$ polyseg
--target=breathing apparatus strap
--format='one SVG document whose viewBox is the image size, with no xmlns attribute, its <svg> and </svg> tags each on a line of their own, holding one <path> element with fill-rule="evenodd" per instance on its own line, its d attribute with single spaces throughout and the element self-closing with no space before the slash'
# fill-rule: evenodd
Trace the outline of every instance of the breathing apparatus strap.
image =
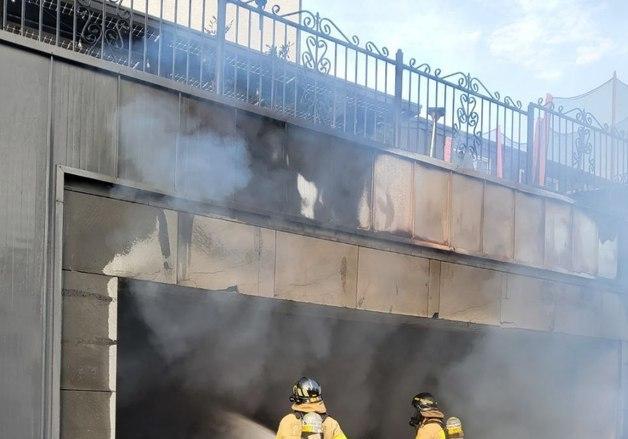
<svg viewBox="0 0 628 439">
<path fill-rule="evenodd" d="M 296 419 L 302 420 L 303 416 L 307 413 L 298 411 L 293 411 L 293 414 L 298 418 Z M 327 413 L 318 413 L 321 417 L 323 423 L 325 422 L 327 415 L 328 417 Z"/>
</svg>

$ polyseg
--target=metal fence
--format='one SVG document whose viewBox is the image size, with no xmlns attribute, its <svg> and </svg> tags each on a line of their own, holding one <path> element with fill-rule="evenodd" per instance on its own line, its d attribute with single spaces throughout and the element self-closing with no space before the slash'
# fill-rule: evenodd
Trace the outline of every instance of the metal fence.
<svg viewBox="0 0 628 439">
<path fill-rule="evenodd" d="M 591 114 L 582 109 L 565 109 L 561 107 L 555 107 L 551 101 L 544 103 L 540 101 L 536 104 L 530 104 L 529 119 L 535 134 L 530 145 L 532 164 L 531 168 L 534 173 L 534 181 L 541 186 L 560 192 L 567 193 L 589 188 L 596 188 L 609 183 L 626 183 L 628 172 L 628 139 L 625 134 L 605 124 L 601 123 Z"/>
<path fill-rule="evenodd" d="M 392 56 L 387 48 L 345 33 L 331 20 L 311 11 L 283 11 L 279 6 L 267 7 L 266 0 L 0 0 L 3 30 L 143 71 L 277 112 L 287 117 L 306 121 L 360 140 L 365 139 L 391 147 L 422 154 L 512 181 L 543 186 L 562 192 L 570 192 L 625 180 L 628 157 L 628 139 L 583 110 L 564 110 L 543 102 L 531 103 L 525 109 L 521 102 L 488 89 L 479 79 L 461 72 L 445 74 L 413 59 L 406 60 L 401 50 Z"/>
</svg>

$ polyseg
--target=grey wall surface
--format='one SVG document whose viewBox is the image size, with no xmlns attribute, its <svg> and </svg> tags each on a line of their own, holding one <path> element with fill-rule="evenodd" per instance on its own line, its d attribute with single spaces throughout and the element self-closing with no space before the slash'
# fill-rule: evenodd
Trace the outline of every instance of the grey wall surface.
<svg viewBox="0 0 628 439">
<path fill-rule="evenodd" d="M 0 44 L 0 282 L 0 438 L 40 438 L 43 422 L 43 336 L 45 277 L 44 267 L 46 246 L 47 149 L 49 60 Z"/>
</svg>

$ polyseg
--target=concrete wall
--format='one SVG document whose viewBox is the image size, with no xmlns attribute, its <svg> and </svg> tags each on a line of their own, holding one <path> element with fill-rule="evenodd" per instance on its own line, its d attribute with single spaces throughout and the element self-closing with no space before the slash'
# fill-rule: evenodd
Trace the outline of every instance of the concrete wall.
<svg viewBox="0 0 628 439">
<path fill-rule="evenodd" d="M 601 233 L 596 219 L 567 200 L 507 187 L 418 161 L 414 158 L 373 149 L 177 91 L 145 85 L 106 68 L 88 68 L 4 44 L 0 42 L 0 136 L 1 168 L 0 221 L 0 356 L 0 437 L 55 437 L 59 420 L 52 403 L 58 395 L 59 297 L 54 297 L 56 249 L 52 244 L 57 225 L 53 201 L 55 166 L 61 164 L 151 186 L 186 199 L 268 216 L 273 221 L 307 225 L 323 231 L 340 231 L 395 245 L 395 252 L 381 253 L 381 247 L 316 239 L 262 228 L 241 233 L 255 246 L 248 256 L 221 257 L 165 231 L 181 224 L 181 214 L 143 207 L 138 213 L 151 220 L 144 229 L 131 229 L 143 244 L 107 257 L 64 258 L 65 268 L 158 281 L 237 285 L 242 292 L 344 306 L 420 315 L 439 313 L 443 318 L 503 325 L 514 325 L 623 338 L 624 313 L 617 283 L 617 234 Z M 543 288 L 550 272 L 574 276 L 573 288 L 550 293 Z M 517 284 L 511 267 L 534 267 L 532 279 L 540 281 L 538 291 Z M 457 299 L 468 286 L 455 278 L 472 274 L 481 279 L 482 294 L 465 294 L 463 303 Z M 224 265 L 219 277 L 204 271 L 201 256 Z M 385 276 L 368 280 L 369 267 L 381 264 L 391 267 Z M 192 229 L 214 236 L 213 228 L 193 218 Z M 611 279 L 583 289 L 580 279 Z M 446 251 L 426 257 L 419 256 L 426 247 Z M 126 237 L 120 236 L 107 244 L 119 250 Z M 455 260 L 470 254 L 473 268 Z M 97 216 L 85 211 L 79 214 L 99 225 Z M 612 325 L 600 323 L 606 312 L 613 314 Z M 477 260 L 484 260 L 493 269 L 477 267 Z M 108 229 L 91 228 L 96 238 Z M 519 300 L 527 306 L 506 306 Z M 289 271 L 274 270 L 293 263 Z M 180 248 L 190 248 L 182 259 Z"/>
<path fill-rule="evenodd" d="M 598 223 L 589 213 L 573 205 L 570 200 L 503 186 L 477 177 L 463 175 L 404 157 L 373 150 L 333 137 L 190 97 L 60 63 L 54 63 L 53 106 L 69 110 L 52 116 L 55 151 L 60 163 L 138 182 L 193 200 L 216 203 L 256 212 L 270 212 L 332 228 L 366 231 L 417 245 L 445 249 L 456 253 L 593 278 L 615 279 L 617 272 L 617 235 L 598 239 Z"/>
<path fill-rule="evenodd" d="M 115 364 L 115 327 L 111 326 L 116 307 L 115 276 L 193 287 L 219 294 L 238 294 L 419 317 L 426 317 L 574 336 L 564 340 L 604 344 L 603 357 L 595 357 L 592 375 L 596 388 L 605 389 L 597 402 L 608 418 L 618 403 L 620 342 L 610 343 L 601 339 L 628 340 L 628 303 L 623 295 L 601 290 L 589 290 L 577 285 L 452 262 L 447 262 L 383 248 L 374 240 L 368 245 L 340 239 L 331 240 L 212 216 L 193 214 L 145 204 L 138 201 L 123 201 L 105 196 L 67 190 L 64 197 L 64 237 L 63 260 L 64 275 L 62 402 L 62 437 L 70 439 L 111 438 L 114 422 L 115 380 L 111 379 Z M 614 437 L 614 427 L 606 421 L 604 436 Z M 577 401 L 587 395 L 570 395 Z M 511 379 L 521 381 L 519 374 Z"/>
<path fill-rule="evenodd" d="M 375 240 L 358 242 L 340 237 L 329 239 L 265 227 L 233 220 L 193 214 L 78 192 L 65 191 L 63 269 L 154 281 L 211 290 L 233 290 L 248 295 L 422 317 L 431 317 L 496 326 L 624 340 L 628 340 L 628 304 L 624 295 L 601 288 L 589 288 L 573 283 L 513 273 L 502 269 L 483 268 L 463 263 L 418 256 L 407 248 L 383 246 Z"/>
<path fill-rule="evenodd" d="M 114 437 L 115 429 L 116 354 L 117 332 L 117 278 L 67 271 L 63 275 L 63 312 L 61 386 L 61 439 L 108 439 Z"/>
</svg>

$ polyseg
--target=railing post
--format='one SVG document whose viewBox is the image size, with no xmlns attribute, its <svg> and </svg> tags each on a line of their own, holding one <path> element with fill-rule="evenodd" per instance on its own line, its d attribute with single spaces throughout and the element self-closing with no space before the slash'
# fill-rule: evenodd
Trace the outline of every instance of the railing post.
<svg viewBox="0 0 628 439">
<path fill-rule="evenodd" d="M 401 117 L 402 95 L 402 90 L 404 59 L 403 51 L 400 49 L 396 52 L 395 75 L 395 87 L 394 110 L 394 146 L 399 148 L 401 141 L 400 137 L 401 133 Z"/>
<path fill-rule="evenodd" d="M 216 93 L 221 94 L 223 93 L 224 61 L 225 55 L 226 25 L 226 14 L 227 0 L 218 0 L 217 9 L 216 47 L 215 72 L 215 83 Z"/>
<path fill-rule="evenodd" d="M 534 161 L 534 146 L 535 124 L 535 108 L 533 104 L 529 102 L 527 112 L 527 135 L 526 158 L 526 166 L 525 183 L 531 185 L 536 184 L 536 179 L 533 172 L 535 164 Z"/>
</svg>

